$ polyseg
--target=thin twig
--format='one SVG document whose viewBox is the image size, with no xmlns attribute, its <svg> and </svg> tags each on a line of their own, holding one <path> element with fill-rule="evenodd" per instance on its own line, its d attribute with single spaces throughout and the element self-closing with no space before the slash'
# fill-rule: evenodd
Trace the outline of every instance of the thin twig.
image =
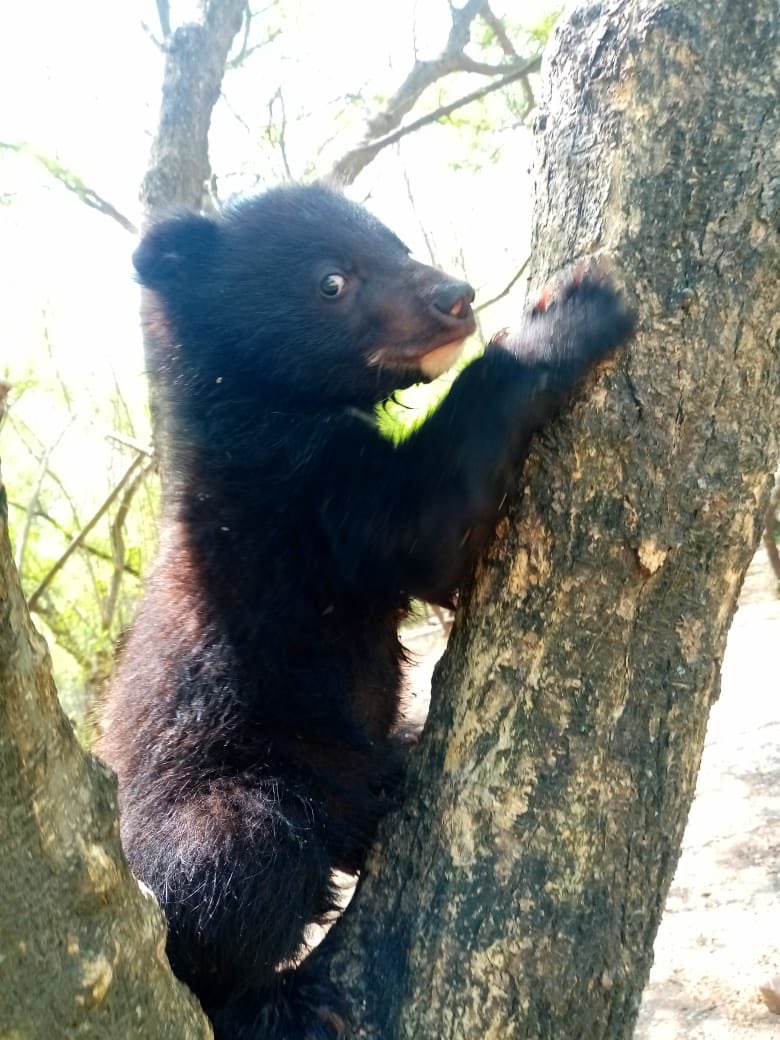
<svg viewBox="0 0 780 1040">
<path fill-rule="evenodd" d="M 0 142 L 0 148 L 30 157 L 45 169 L 48 173 L 68 190 L 75 194 L 84 204 L 109 217 L 115 221 L 125 230 L 137 234 L 137 227 L 115 207 L 87 184 L 76 174 L 51 157 L 45 155 L 26 143 Z"/>
<path fill-rule="evenodd" d="M 502 22 L 494 13 L 488 2 L 481 13 L 481 18 L 489 27 L 493 32 L 499 44 L 506 55 L 510 58 L 516 59 L 518 56 L 515 50 Z"/>
<path fill-rule="evenodd" d="M 132 479 L 126 486 L 110 528 L 110 541 L 112 549 L 112 560 L 114 567 L 109 590 L 101 609 L 103 630 L 108 630 L 113 619 L 125 569 L 125 558 L 124 527 L 133 498 L 143 482 L 154 467 L 154 459 L 147 457 Z"/>
<path fill-rule="evenodd" d="M 438 266 L 434 247 L 426 228 L 425 222 L 420 219 L 406 166 L 402 165 L 403 176 L 407 194 L 412 211 L 416 219 L 426 247 L 431 264 Z"/>
<path fill-rule="evenodd" d="M 271 98 L 268 105 L 269 116 L 268 135 L 272 143 L 278 144 L 281 155 L 286 178 L 293 182 L 294 178 L 289 165 L 286 147 L 286 141 L 287 121 L 285 105 L 281 85 Z M 278 131 L 278 139 L 274 142 L 275 114 L 275 106 L 277 101 L 281 112 L 281 121 Z"/>
<path fill-rule="evenodd" d="M 168 0 L 156 0 L 156 4 L 162 35 L 164 40 L 168 38 L 171 34 L 170 7 Z"/>
<path fill-rule="evenodd" d="M 523 262 L 518 270 L 507 284 L 503 290 L 493 297 L 474 308 L 475 312 L 479 312 L 484 310 L 499 301 L 507 295 L 525 272 L 531 258 L 530 254 Z"/>
<path fill-rule="evenodd" d="M 446 105 L 441 106 L 426 115 L 379 138 L 361 144 L 344 155 L 332 168 L 326 179 L 332 183 L 345 184 L 351 183 L 360 171 L 382 150 L 426 126 L 444 119 L 459 109 L 538 71 L 541 64 L 541 56 L 536 56 L 498 79 Z"/>
<path fill-rule="evenodd" d="M 22 530 L 17 549 L 16 562 L 17 571 L 22 575 L 24 560 L 34 517 L 38 507 L 43 484 L 49 471 L 49 464 L 52 455 L 61 442 L 67 431 L 74 421 L 74 416 L 71 415 L 54 439 L 44 452 L 40 460 L 39 471 L 35 486 L 29 501 Z"/>
<path fill-rule="evenodd" d="M 103 516 L 142 463 L 144 456 L 137 454 L 121 478 L 97 510 L 53 565 L 28 600 L 28 608 L 31 612 L 35 610 L 36 606 L 42 595 L 70 557 L 80 546 L 87 535 Z"/>
<path fill-rule="evenodd" d="M 130 448 L 134 451 L 150 458 L 154 458 L 154 451 L 152 447 L 143 445 L 141 442 L 127 436 L 114 432 L 105 434 L 106 440 L 112 441 L 124 447 Z"/>
<path fill-rule="evenodd" d="M 36 513 L 36 518 L 52 526 L 64 538 L 69 539 L 73 537 L 72 533 L 68 531 L 64 525 L 44 510 L 38 509 Z M 81 546 L 82 551 L 104 562 L 112 563 L 112 556 L 104 550 L 88 542 L 83 542 Z M 140 570 L 128 563 L 124 563 L 124 572 L 136 579 L 140 578 Z M 25 512 L 27 507 L 23 503 L 8 499 L 9 508 L 13 508 L 21 513 Z"/>
</svg>

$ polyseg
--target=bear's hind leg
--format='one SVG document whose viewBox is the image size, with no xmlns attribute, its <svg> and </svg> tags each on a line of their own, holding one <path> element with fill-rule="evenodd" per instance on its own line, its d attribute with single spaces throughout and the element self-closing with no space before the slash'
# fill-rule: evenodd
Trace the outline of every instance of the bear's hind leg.
<svg viewBox="0 0 780 1040">
<path fill-rule="evenodd" d="M 325 819 L 320 805 L 277 778 L 238 776 L 199 781 L 171 801 L 147 788 L 140 801 L 126 800 L 123 815 L 123 842 L 134 873 L 154 890 L 168 921 L 168 955 L 175 973 L 192 989 L 215 1024 L 219 1040 L 280 1040 L 287 1036 L 302 1040 L 330 1040 L 340 1034 L 327 1025 L 322 995 L 310 972 L 285 971 L 304 951 L 307 925 L 321 921 L 338 905 L 325 838 Z M 311 1017 L 312 1027 L 304 1027 L 305 1016 Z"/>
</svg>

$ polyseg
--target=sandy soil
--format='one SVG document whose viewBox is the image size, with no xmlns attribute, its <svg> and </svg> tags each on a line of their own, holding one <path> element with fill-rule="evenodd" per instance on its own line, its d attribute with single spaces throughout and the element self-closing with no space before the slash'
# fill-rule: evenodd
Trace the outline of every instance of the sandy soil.
<svg viewBox="0 0 780 1040">
<path fill-rule="evenodd" d="M 712 709 L 696 794 L 685 835 L 683 849 L 655 945 L 655 962 L 634 1037 L 640 1040 L 780 1040 L 780 1015 L 769 1012 L 759 996 L 759 986 L 780 973 L 780 610 L 777 585 L 762 550 L 751 565 L 730 633 L 723 666 L 721 696 Z M 409 680 L 414 690 L 428 690 L 431 671 L 445 641 L 440 627 L 433 625 L 407 641 L 417 660 Z M 424 696 L 416 695 L 413 714 L 424 711 Z"/>
</svg>

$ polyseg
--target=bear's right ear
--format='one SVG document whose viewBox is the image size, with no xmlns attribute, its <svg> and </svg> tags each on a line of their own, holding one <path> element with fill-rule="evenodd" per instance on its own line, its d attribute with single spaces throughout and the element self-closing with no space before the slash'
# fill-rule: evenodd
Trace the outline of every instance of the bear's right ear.
<svg viewBox="0 0 780 1040">
<path fill-rule="evenodd" d="M 189 274 L 209 267 L 213 260 L 219 235 L 219 227 L 213 219 L 195 214 L 187 214 L 165 220 L 151 227 L 141 241 L 132 258 L 140 282 L 143 286 L 159 291 L 178 284 Z"/>
</svg>

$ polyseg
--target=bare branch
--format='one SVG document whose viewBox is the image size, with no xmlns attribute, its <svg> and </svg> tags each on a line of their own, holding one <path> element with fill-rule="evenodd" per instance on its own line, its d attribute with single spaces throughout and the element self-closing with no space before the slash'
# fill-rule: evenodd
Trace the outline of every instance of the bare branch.
<svg viewBox="0 0 780 1040">
<path fill-rule="evenodd" d="M 278 144 L 286 176 L 290 181 L 295 180 L 289 165 L 286 148 L 286 131 L 287 125 L 286 110 L 281 85 L 271 98 L 268 105 L 269 115 L 269 120 L 267 133 L 272 142 Z M 275 109 L 277 102 L 281 113 L 278 131 L 276 130 Z"/>
<path fill-rule="evenodd" d="M 26 143 L 0 142 L 0 148 L 28 156 L 36 161 L 56 180 L 75 195 L 86 205 L 116 221 L 123 229 L 134 234 L 138 232 L 136 226 L 114 206 L 88 185 L 76 174 L 51 157 L 45 155 Z"/>
<path fill-rule="evenodd" d="M 458 67 L 456 71 L 461 71 L 475 73 L 488 76 L 505 74 L 518 66 L 519 58 L 511 63 L 502 63 L 498 64 L 485 62 L 480 62 L 473 59 L 466 55 L 463 55 L 458 62 Z"/>
<path fill-rule="evenodd" d="M 460 108 L 518 79 L 525 79 L 539 68 L 541 58 L 537 55 L 526 61 L 519 61 L 505 31 L 489 7 L 488 0 L 470 0 L 461 9 L 450 3 L 452 22 L 445 48 L 437 58 L 430 60 L 417 59 L 401 85 L 381 111 L 367 120 L 363 141 L 335 162 L 325 179 L 339 185 L 351 184 L 364 167 L 384 148 L 399 141 L 405 136 L 445 117 Z M 455 72 L 467 72 L 502 77 L 493 83 L 431 113 L 405 126 L 401 126 L 403 119 L 415 106 L 426 89 L 439 80 Z M 508 45 L 513 60 L 503 65 L 477 61 L 464 52 L 470 40 L 471 27 L 476 17 L 482 17 L 493 30 L 505 50 Z"/>
<path fill-rule="evenodd" d="M 469 41 L 470 29 L 473 20 L 487 4 L 487 0 L 471 0 L 460 10 L 452 8 L 452 24 L 446 45 L 438 58 L 431 60 L 416 60 L 410 72 L 382 111 L 368 120 L 364 143 L 383 137 L 399 126 L 403 118 L 414 106 L 428 87 L 441 78 L 453 72 L 463 70 L 464 50 Z"/>
<path fill-rule="evenodd" d="M 42 603 L 36 609 L 36 614 L 43 620 L 55 639 L 58 646 L 65 650 L 78 664 L 85 672 L 89 667 L 92 654 L 83 647 L 75 635 L 76 627 L 71 617 L 64 619 L 62 615 L 49 604 Z M 71 604 L 71 610 L 80 623 L 86 626 L 88 622 L 77 604 Z"/>
<path fill-rule="evenodd" d="M 150 458 L 155 458 L 154 451 L 151 446 L 146 446 L 136 439 L 114 432 L 106 434 L 106 440 L 115 442 L 120 445 L 131 449 L 135 452 L 146 456 Z"/>
<path fill-rule="evenodd" d="M 80 547 L 87 535 L 99 521 L 143 463 L 143 456 L 137 454 L 118 482 L 97 510 L 53 565 L 28 600 L 28 610 L 34 611 L 42 595 L 70 557 Z"/>
<path fill-rule="evenodd" d="M 156 4 L 162 35 L 164 40 L 168 38 L 171 33 L 170 10 L 169 0 L 156 0 Z"/>
<path fill-rule="evenodd" d="M 279 37 L 282 31 L 281 26 L 269 29 L 267 35 L 260 41 L 250 45 L 249 40 L 252 24 L 257 22 L 258 18 L 276 6 L 276 1 L 257 12 L 252 11 L 249 4 L 246 5 L 246 11 L 244 19 L 244 29 L 242 42 L 237 54 L 227 62 L 225 66 L 226 70 L 232 70 L 239 67 L 256 52 L 267 46 Z"/>
<path fill-rule="evenodd" d="M 508 58 L 517 60 L 518 56 L 502 22 L 494 13 L 488 2 L 481 13 L 481 17 L 493 32 L 500 46 Z"/>
<path fill-rule="evenodd" d="M 434 266 L 438 266 L 434 245 L 427 230 L 425 222 L 421 220 L 418 211 L 408 172 L 405 166 L 403 168 L 403 176 L 407 195 L 410 205 L 418 224 L 419 229 L 424 240 L 430 263 Z"/>
<path fill-rule="evenodd" d="M 145 21 L 141 20 L 140 25 L 142 30 L 147 35 L 154 46 L 160 51 L 164 50 L 164 42 L 156 36 L 154 31 Z"/>
<path fill-rule="evenodd" d="M 380 151 L 422 128 L 447 117 L 457 110 L 538 71 L 541 63 L 541 56 L 536 56 L 513 68 L 502 77 L 446 105 L 441 106 L 428 114 L 378 139 L 365 142 L 344 155 L 333 167 L 325 180 L 342 185 L 352 183 L 361 171 Z"/>
<path fill-rule="evenodd" d="M 53 370 L 69 415 L 75 419 L 74 413 L 73 399 L 70 391 L 62 375 L 56 351 L 50 337 L 49 330 L 48 321 L 46 321 L 43 328 L 43 338 L 50 364 Z"/>
<path fill-rule="evenodd" d="M 108 593 L 101 605 L 101 619 L 104 630 L 108 630 L 113 619 L 125 570 L 125 554 L 124 527 L 133 498 L 141 485 L 154 467 L 154 459 L 147 457 L 141 466 L 137 469 L 133 478 L 126 485 L 117 510 L 110 527 L 110 541 L 114 568 Z"/>
<path fill-rule="evenodd" d="M 529 78 L 526 77 L 521 80 L 520 86 L 523 91 L 526 104 L 526 110 L 530 111 L 536 106 L 536 100 Z"/>
<path fill-rule="evenodd" d="M 9 422 L 21 442 L 32 458 L 39 462 L 45 449 L 45 445 L 35 430 L 27 423 L 22 419 L 9 407 L 6 412 Z M 18 397 L 14 394 L 14 399 L 18 401 Z"/>
<path fill-rule="evenodd" d="M 498 294 L 474 308 L 475 312 L 481 312 L 505 297 L 524 274 L 527 268 L 531 258 L 530 253 L 523 262 L 518 270 L 503 289 Z"/>
<path fill-rule="evenodd" d="M 44 510 L 39 508 L 35 514 L 36 518 L 48 524 L 67 540 L 69 541 L 73 538 L 73 534 L 53 516 Z M 99 547 L 85 541 L 80 547 L 82 551 L 98 559 L 110 563 L 114 561 L 112 555 Z M 124 572 L 134 578 L 140 579 L 140 570 L 125 561 Z M 27 506 L 23 503 L 8 499 L 8 506 L 22 513 L 26 513 Z M 39 604 L 38 612 L 44 612 L 42 608 Z"/>
<path fill-rule="evenodd" d="M 249 3 L 246 3 L 243 15 L 243 26 L 244 28 L 242 41 L 237 55 L 225 64 L 225 68 L 235 68 L 242 64 L 250 54 L 256 47 L 249 47 L 249 38 L 251 30 L 253 18 L 253 14 Z"/>
<path fill-rule="evenodd" d="M 221 0 L 208 3 L 202 24 L 189 24 L 178 27 L 166 41 L 166 62 L 162 95 L 163 99 L 157 134 L 153 143 L 150 164 L 142 185 L 141 196 L 147 214 L 173 207 L 183 206 L 199 209 L 203 206 L 205 191 L 211 173 L 208 155 L 208 132 L 213 108 L 219 97 L 226 60 L 236 34 L 240 31 L 247 7 L 246 0 Z"/>
<path fill-rule="evenodd" d="M 81 529 L 81 521 L 78 506 L 71 493 L 69 488 L 54 470 L 50 470 L 48 478 L 57 488 L 63 501 L 68 505 L 71 515 L 73 528 L 77 531 Z M 95 603 L 99 605 L 102 593 L 97 573 L 93 564 L 92 556 L 88 553 L 84 558 L 84 564 L 90 581 Z"/>
<path fill-rule="evenodd" d="M 25 555 L 34 516 L 38 508 L 42 487 L 48 473 L 51 456 L 58 446 L 73 421 L 73 415 L 68 420 L 62 427 L 52 442 L 45 450 L 40 462 L 39 471 L 35 486 L 29 501 L 21 534 L 17 548 L 16 561 L 17 572 L 22 575 Z"/>
</svg>

